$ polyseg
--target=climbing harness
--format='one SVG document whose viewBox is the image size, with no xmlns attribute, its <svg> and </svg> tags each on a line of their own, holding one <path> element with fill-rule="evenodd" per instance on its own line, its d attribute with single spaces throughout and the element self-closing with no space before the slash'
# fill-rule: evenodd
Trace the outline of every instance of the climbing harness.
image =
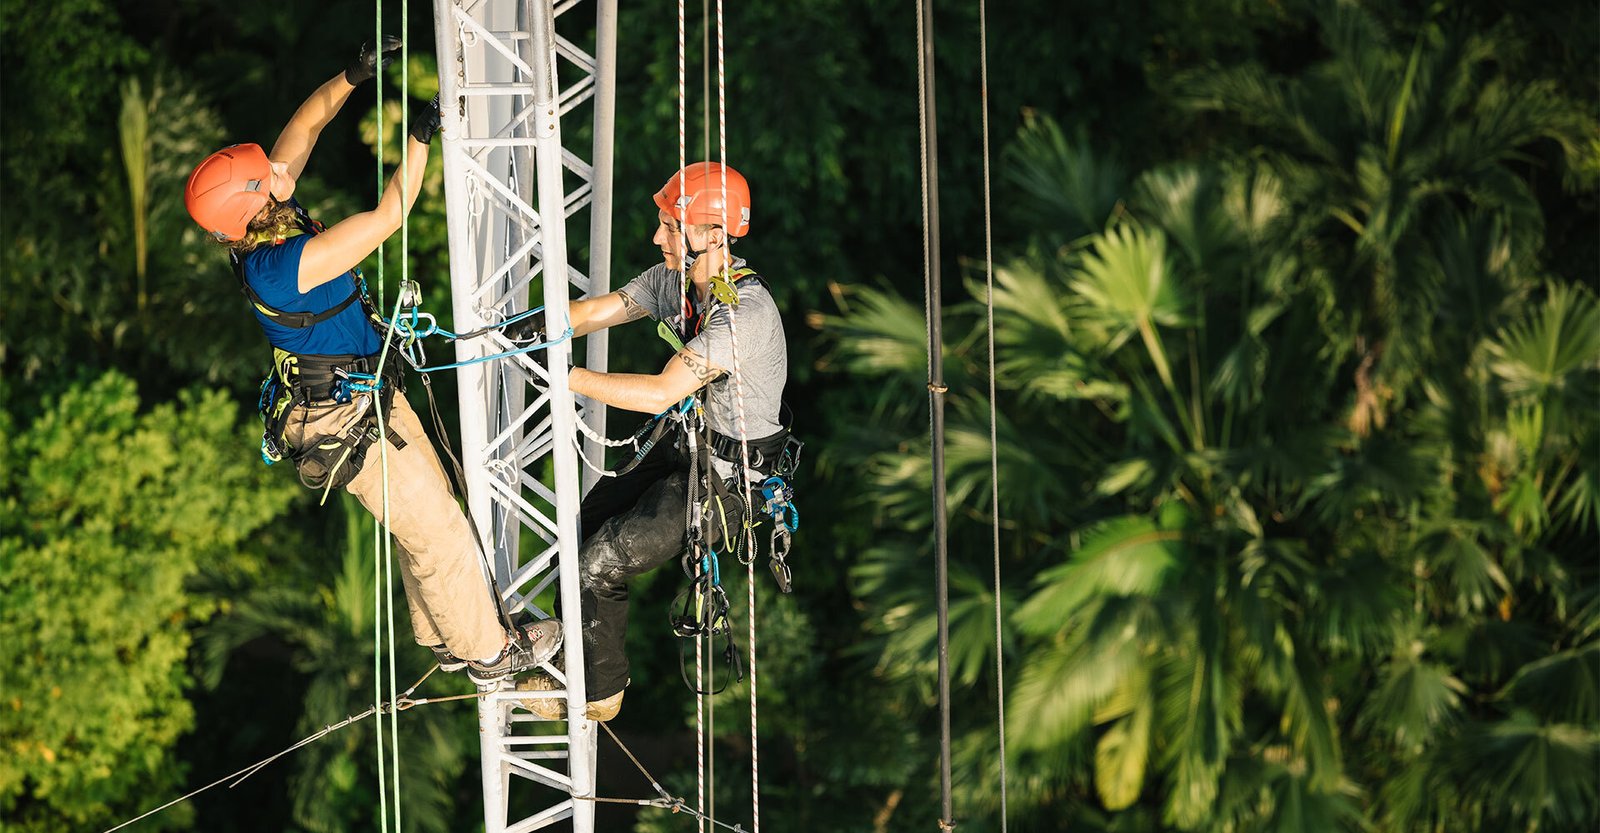
<svg viewBox="0 0 1600 833">
<path fill-rule="evenodd" d="M 275 347 L 273 367 L 260 386 L 257 410 L 263 421 L 262 458 L 268 466 L 287 457 L 295 464 L 303 484 L 327 497 L 332 490 L 346 486 L 358 473 L 372 444 L 377 441 L 380 416 L 387 418 L 395 393 L 406 390 L 400 362 L 387 363 L 380 378 L 377 356 L 304 356 Z M 543 349 L 570 336 L 571 330 L 558 339 L 450 365 L 427 367 L 421 339 L 438 333 L 451 341 L 479 337 L 504 328 L 541 310 L 533 309 L 460 336 L 440 328 L 431 314 L 420 311 L 421 289 L 415 281 L 402 280 L 396 308 L 410 308 L 406 315 L 387 318 L 373 305 L 360 269 L 352 269 L 355 286 L 351 294 L 330 309 L 318 313 L 285 311 L 269 305 L 249 284 L 240 257 L 229 254 L 240 288 L 253 310 L 277 325 L 302 330 L 331 319 L 359 300 L 376 332 L 388 335 L 388 346 L 401 354 L 421 374 Z M 330 401 L 339 404 L 359 403 L 360 412 L 334 433 L 303 439 L 299 447 L 291 448 L 285 439 L 289 416 L 295 407 Z M 312 218 L 298 203 L 291 201 L 300 227 L 270 242 L 275 245 L 302 234 L 318 234 L 326 227 Z M 383 431 L 397 450 L 406 444 L 391 428 Z"/>
<path fill-rule="evenodd" d="M 322 494 L 323 503 L 332 490 L 346 486 L 360 471 L 370 447 L 384 434 L 397 449 L 405 447 L 405 441 L 391 429 L 379 430 L 380 417 L 388 414 L 396 391 L 405 390 L 399 364 L 392 364 L 380 375 L 377 356 L 321 356 L 297 354 L 274 347 L 272 368 L 259 386 L 258 412 L 263 422 L 261 457 L 268 466 L 287 457 L 294 463 L 303 485 Z M 271 306 L 255 292 L 246 278 L 242 260 L 232 252 L 229 257 L 242 292 L 254 310 L 277 325 L 304 330 L 330 319 L 359 300 L 371 322 L 382 320 L 367 293 L 365 281 L 358 268 L 352 271 L 354 286 L 352 293 L 333 307 L 319 313 L 289 312 Z M 290 415 L 295 407 L 330 401 L 339 404 L 357 403 L 357 412 L 334 432 L 304 438 L 293 448 L 285 439 Z M 299 203 L 291 201 L 300 227 L 271 242 L 274 246 L 297 235 L 321 233 L 326 227 L 311 218 Z"/>
</svg>

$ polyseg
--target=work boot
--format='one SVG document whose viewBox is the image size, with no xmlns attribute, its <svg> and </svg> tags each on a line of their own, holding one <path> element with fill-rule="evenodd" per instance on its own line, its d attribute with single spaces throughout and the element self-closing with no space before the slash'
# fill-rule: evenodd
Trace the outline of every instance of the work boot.
<svg viewBox="0 0 1600 833">
<path fill-rule="evenodd" d="M 433 652 L 440 669 L 446 672 L 456 672 L 467 666 L 467 662 L 455 655 L 443 644 L 426 646 Z"/>
<path fill-rule="evenodd" d="M 566 702 L 564 698 L 529 698 L 518 701 L 524 708 L 544 720 L 565 720 L 567 715 Z M 586 711 L 589 719 L 603 722 L 611 720 L 619 713 L 625 689 L 601 700 L 588 702 Z M 562 686 L 550 674 L 538 673 L 516 683 L 518 691 L 558 691 Z"/>
<path fill-rule="evenodd" d="M 497 658 L 490 662 L 471 661 L 467 663 L 467 674 L 478 686 L 489 686 L 504 678 L 513 677 L 532 669 L 553 657 L 560 648 L 562 636 L 560 624 L 553 619 L 543 619 L 509 634 L 507 643 Z"/>
</svg>

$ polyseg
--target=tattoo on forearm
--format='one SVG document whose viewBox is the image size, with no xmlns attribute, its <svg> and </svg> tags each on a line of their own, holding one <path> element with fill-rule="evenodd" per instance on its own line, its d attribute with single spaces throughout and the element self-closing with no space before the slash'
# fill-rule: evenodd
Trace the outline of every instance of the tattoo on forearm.
<svg viewBox="0 0 1600 833">
<path fill-rule="evenodd" d="M 724 375 L 724 371 L 709 364 L 692 351 L 686 349 L 676 354 L 701 383 L 708 383 Z"/>
<path fill-rule="evenodd" d="M 641 305 L 625 292 L 618 292 L 623 304 L 625 315 L 625 322 L 630 322 L 648 317 L 648 312 Z"/>
</svg>

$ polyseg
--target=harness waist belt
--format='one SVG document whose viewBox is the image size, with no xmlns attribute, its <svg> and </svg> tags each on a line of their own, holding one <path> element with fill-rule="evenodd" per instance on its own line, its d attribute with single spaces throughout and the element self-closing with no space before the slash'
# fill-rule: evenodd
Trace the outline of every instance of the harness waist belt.
<svg viewBox="0 0 1600 833">
<path fill-rule="evenodd" d="M 765 437 L 747 440 L 750 466 L 764 474 L 769 473 L 782 453 L 789 435 L 787 428 Z M 709 430 L 711 451 L 719 458 L 738 465 L 740 461 L 740 444 L 737 438 L 729 437 L 713 430 Z"/>
<path fill-rule="evenodd" d="M 334 399 L 334 386 L 341 381 L 340 370 L 347 374 L 373 374 L 378 366 L 379 356 L 375 354 L 367 356 L 329 356 L 296 354 L 295 358 L 298 371 L 298 384 L 309 401 Z M 385 369 L 385 377 L 392 383 L 399 377 L 400 363 L 392 356 Z"/>
</svg>

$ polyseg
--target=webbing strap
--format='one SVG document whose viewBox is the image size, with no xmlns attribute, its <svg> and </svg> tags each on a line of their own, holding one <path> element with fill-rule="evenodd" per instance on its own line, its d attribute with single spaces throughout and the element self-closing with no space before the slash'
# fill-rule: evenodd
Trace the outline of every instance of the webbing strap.
<svg viewBox="0 0 1600 833">
<path fill-rule="evenodd" d="M 363 293 L 359 281 L 351 294 L 338 304 L 331 308 L 320 313 L 298 312 L 290 312 L 278 309 L 265 302 L 251 286 L 245 276 L 242 261 L 237 255 L 230 252 L 230 262 L 239 281 L 242 293 L 256 311 L 272 320 L 276 324 L 295 329 L 305 329 L 332 318 L 363 297 Z"/>
</svg>

